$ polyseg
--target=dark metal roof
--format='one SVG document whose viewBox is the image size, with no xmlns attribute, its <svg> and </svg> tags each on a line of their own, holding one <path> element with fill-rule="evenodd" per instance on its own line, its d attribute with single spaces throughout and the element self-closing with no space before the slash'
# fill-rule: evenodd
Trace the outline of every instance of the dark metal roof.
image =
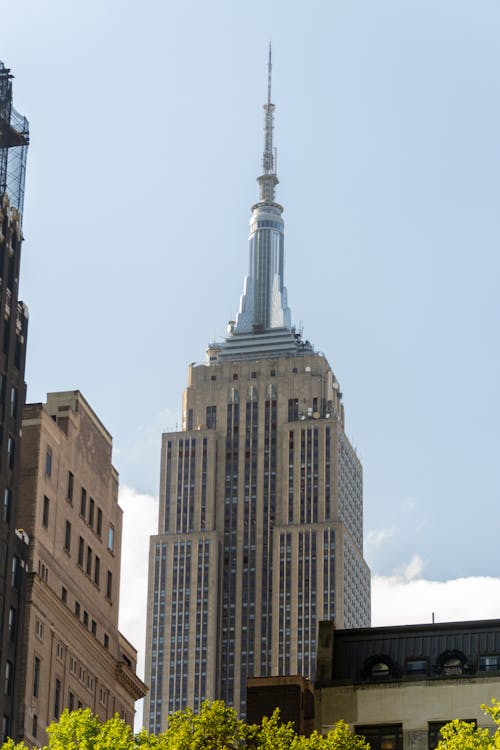
<svg viewBox="0 0 500 750">
<path fill-rule="evenodd" d="M 406 679 L 406 660 L 417 659 L 427 660 L 428 672 L 423 678 L 442 676 L 442 666 L 444 655 L 456 654 L 463 655 L 464 673 L 473 674 L 478 671 L 480 655 L 489 655 L 500 654 L 500 620 L 478 620 L 473 621 L 340 630 L 334 630 L 334 623 L 321 623 L 322 627 L 331 628 L 333 632 L 333 648 L 330 669 L 318 669 L 318 675 L 325 674 L 327 684 L 334 682 L 349 683 L 371 681 L 370 665 L 379 660 L 390 664 L 390 677 L 396 679 Z M 317 687 L 324 683 L 317 681 Z"/>
</svg>

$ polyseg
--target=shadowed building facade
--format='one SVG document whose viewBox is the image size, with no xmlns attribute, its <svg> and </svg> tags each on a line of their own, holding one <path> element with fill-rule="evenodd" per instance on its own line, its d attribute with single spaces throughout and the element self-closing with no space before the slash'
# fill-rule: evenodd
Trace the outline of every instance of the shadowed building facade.
<svg viewBox="0 0 500 750">
<path fill-rule="evenodd" d="M 165 727 L 169 713 L 188 705 L 198 710 L 204 698 L 221 698 L 245 716 L 247 677 L 290 674 L 315 675 L 317 621 L 335 617 L 340 626 L 367 626 L 370 621 L 370 577 L 362 552 L 363 510 L 361 465 L 345 434 L 343 404 L 339 384 L 324 355 L 317 353 L 292 325 L 284 280 L 284 238 L 283 207 L 275 201 L 276 176 L 269 63 L 269 84 L 265 115 L 265 139 L 259 201 L 253 206 L 250 224 L 250 261 L 238 315 L 229 325 L 226 340 L 208 345 L 206 363 L 189 365 L 181 431 L 162 435 L 159 528 L 150 545 L 146 671 L 150 692 L 145 704 L 144 725 L 154 733 Z"/>
<path fill-rule="evenodd" d="M 25 396 L 24 370 L 25 366 L 28 309 L 18 298 L 21 251 L 23 238 L 22 223 L 26 161 L 29 139 L 28 121 L 13 108 L 12 76 L 9 69 L 0 62 L 0 332 L 0 741 L 18 732 L 17 713 L 17 691 L 20 675 L 18 648 L 22 644 L 19 635 L 23 617 L 22 604 L 24 592 L 27 552 L 26 537 L 19 530 L 18 510 L 19 506 L 18 487 L 21 426 Z"/>
</svg>

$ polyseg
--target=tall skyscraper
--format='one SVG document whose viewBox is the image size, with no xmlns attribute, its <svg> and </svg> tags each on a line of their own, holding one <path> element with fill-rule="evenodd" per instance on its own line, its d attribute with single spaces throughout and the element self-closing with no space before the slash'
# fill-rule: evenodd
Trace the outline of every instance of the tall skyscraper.
<svg viewBox="0 0 500 750">
<path fill-rule="evenodd" d="M 18 529 L 18 486 L 21 425 L 25 395 L 24 375 L 28 318 L 27 308 L 18 298 L 21 249 L 23 238 L 22 221 L 26 159 L 29 140 L 28 121 L 13 108 L 12 77 L 10 71 L 0 61 L 0 335 L 0 685 L 0 741 L 17 732 L 15 691 L 19 675 L 19 634 L 22 623 L 22 608 L 27 554 L 26 537 Z"/>
<path fill-rule="evenodd" d="M 274 105 L 271 101 L 271 60 L 269 56 L 268 96 L 265 106 L 265 137 L 259 200 L 252 208 L 250 223 L 250 262 L 238 315 L 230 324 L 225 340 L 208 346 L 206 365 L 190 365 L 184 398 L 182 431 L 162 435 L 159 530 L 151 539 L 149 576 L 146 675 L 151 690 L 145 702 L 144 724 L 154 733 L 165 727 L 169 713 L 188 705 L 198 710 L 204 698 L 221 698 L 245 715 L 247 677 L 298 673 L 310 678 L 314 671 L 318 621 L 335 618 L 338 628 L 370 625 L 370 574 L 363 557 L 362 467 L 344 431 L 344 411 L 339 384 L 326 359 L 292 326 L 284 280 L 284 238 L 283 207 L 275 201 L 276 177 L 273 137 Z"/>
</svg>

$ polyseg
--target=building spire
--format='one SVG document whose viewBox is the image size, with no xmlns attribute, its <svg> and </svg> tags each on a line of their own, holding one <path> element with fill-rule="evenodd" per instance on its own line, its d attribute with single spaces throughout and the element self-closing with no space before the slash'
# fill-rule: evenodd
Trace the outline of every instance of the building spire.
<svg viewBox="0 0 500 750">
<path fill-rule="evenodd" d="M 249 242 L 249 266 L 239 307 L 235 320 L 229 321 L 227 337 L 223 345 L 210 345 L 207 351 L 210 363 L 225 359 L 247 359 L 288 355 L 299 356 L 313 351 L 310 342 L 302 340 L 301 334 L 292 326 L 290 309 L 287 302 L 287 292 L 284 282 L 284 235 L 283 208 L 275 199 L 275 188 L 278 183 L 276 172 L 276 151 L 273 147 L 273 126 L 275 106 L 272 102 L 272 51 L 269 43 L 267 74 L 267 100 L 263 107 L 265 112 L 264 131 L 264 147 L 262 163 L 262 173 L 257 179 L 260 190 L 260 200 L 252 206 Z"/>
<path fill-rule="evenodd" d="M 264 137 L 264 149 L 262 163 L 263 173 L 258 179 L 260 190 L 259 201 L 267 203 L 274 202 L 275 196 L 275 188 L 278 183 L 278 179 L 276 173 L 276 156 L 273 147 L 273 138 L 274 116 L 275 105 L 271 101 L 272 67 L 272 49 L 269 43 L 268 68 L 268 84 L 267 101 L 263 108 L 265 112 Z"/>
</svg>

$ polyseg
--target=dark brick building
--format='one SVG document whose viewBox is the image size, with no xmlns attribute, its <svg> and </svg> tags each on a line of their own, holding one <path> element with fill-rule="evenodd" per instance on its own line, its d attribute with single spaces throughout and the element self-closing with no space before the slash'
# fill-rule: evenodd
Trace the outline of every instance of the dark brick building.
<svg viewBox="0 0 500 750">
<path fill-rule="evenodd" d="M 17 731 L 15 710 L 18 703 L 18 635 L 22 621 L 22 605 L 27 553 L 27 535 L 17 527 L 18 486 L 21 427 L 25 397 L 24 375 L 28 313 L 25 305 L 18 300 L 21 247 L 23 239 L 22 220 L 26 158 L 29 136 L 27 120 L 14 109 L 12 102 L 12 77 L 9 70 L 0 61 L 0 332 L 0 737 L 3 741 L 8 735 L 16 736 Z"/>
</svg>

